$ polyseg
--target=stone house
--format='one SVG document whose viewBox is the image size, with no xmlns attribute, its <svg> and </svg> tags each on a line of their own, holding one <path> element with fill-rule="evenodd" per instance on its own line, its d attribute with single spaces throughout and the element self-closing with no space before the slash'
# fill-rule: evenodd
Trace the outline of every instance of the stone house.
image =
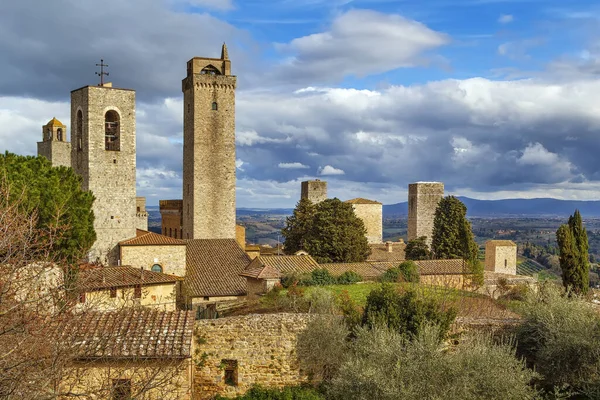
<svg viewBox="0 0 600 400">
<path fill-rule="evenodd" d="M 79 314 L 61 327 L 58 340 L 62 340 L 65 346 L 69 346 L 73 358 L 60 384 L 62 392 L 86 394 L 85 398 L 108 399 L 123 399 L 137 398 L 163 400 L 192 399 L 193 369 L 191 361 L 193 328 L 194 321 L 193 313 L 184 311 L 170 311 L 142 308 L 130 308 L 111 312 L 90 312 Z"/>
<path fill-rule="evenodd" d="M 147 231 L 138 229 L 136 232 L 136 237 L 119 242 L 120 260 L 122 265 L 128 265 L 182 277 L 186 274 L 186 245 L 185 241 Z"/>
<path fill-rule="evenodd" d="M 76 287 L 78 294 L 78 300 L 77 309 L 82 310 L 114 310 L 129 306 L 145 306 L 165 310 L 174 310 L 176 306 L 176 301 L 182 278 L 164 273 L 127 266 L 119 267 L 93 267 L 80 270 L 77 277 Z"/>
<path fill-rule="evenodd" d="M 517 275 L 516 269 L 517 265 L 517 246 L 512 240 L 490 240 L 486 242 L 485 249 L 485 270 L 493 272 L 511 275 Z"/>
<path fill-rule="evenodd" d="M 240 275 L 246 279 L 246 290 L 248 299 L 253 300 L 257 299 L 261 295 L 271 290 L 275 285 L 279 284 L 283 275 L 276 269 L 268 265 L 261 264 L 247 267 Z"/>
</svg>

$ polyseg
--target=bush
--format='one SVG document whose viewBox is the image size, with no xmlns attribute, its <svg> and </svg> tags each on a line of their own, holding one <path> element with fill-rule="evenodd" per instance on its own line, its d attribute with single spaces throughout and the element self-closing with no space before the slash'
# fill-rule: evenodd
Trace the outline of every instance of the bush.
<svg viewBox="0 0 600 400">
<path fill-rule="evenodd" d="M 308 277 L 299 282 L 303 286 L 319 286 L 332 285 L 336 283 L 336 278 L 330 274 L 330 272 L 326 269 L 316 269 L 311 272 L 309 279 Z"/>
<path fill-rule="evenodd" d="M 333 314 L 337 311 L 336 309 L 335 298 L 331 291 L 320 287 L 316 287 L 306 291 L 308 292 L 305 295 L 305 299 L 308 303 L 308 312 L 316 314 Z"/>
<path fill-rule="evenodd" d="M 337 306 L 338 310 L 342 313 L 344 320 L 348 328 L 352 332 L 356 327 L 360 326 L 362 319 L 362 310 L 350 297 L 348 291 L 343 290 L 338 296 L 336 300 L 337 300 Z"/>
<path fill-rule="evenodd" d="M 284 275 L 281 279 L 281 285 L 286 289 L 293 285 L 297 284 L 307 279 L 307 275 L 296 272 L 289 272 Z"/>
<path fill-rule="evenodd" d="M 418 266 L 412 261 L 405 261 L 400 264 L 398 268 L 402 277 L 404 281 L 414 283 L 418 283 L 420 279 L 418 270 Z"/>
<path fill-rule="evenodd" d="M 562 288 L 551 282 L 543 282 L 537 291 L 529 291 L 521 310 L 523 321 L 518 330 L 519 350 L 535 367 L 543 377 L 543 383 L 546 387 L 566 385 L 578 391 L 600 391 L 600 318 L 592 306 L 582 298 L 574 295 L 568 297 Z"/>
<path fill-rule="evenodd" d="M 340 284 L 344 285 L 349 284 L 353 284 L 359 282 L 363 280 L 362 276 L 357 273 L 353 271 L 346 271 L 337 278 L 337 283 Z"/>
<path fill-rule="evenodd" d="M 426 298 L 411 290 L 401 295 L 392 285 L 382 284 L 380 288 L 374 290 L 368 295 L 362 319 L 362 324 L 372 328 L 381 325 L 386 326 L 402 335 L 409 337 L 417 335 L 421 327 L 426 323 L 434 324 L 439 327 L 440 340 L 445 336 L 456 316 L 456 311 L 452 308 L 446 311 L 443 310 L 437 300 L 433 298 Z"/>
<path fill-rule="evenodd" d="M 253 386 L 250 390 L 243 395 L 236 397 L 232 399 L 228 397 L 217 396 L 214 400 L 324 400 L 324 397 L 319 392 L 314 389 L 309 387 L 299 386 L 286 387 L 281 389 L 268 388 L 264 388 L 260 386 Z"/>
<path fill-rule="evenodd" d="M 401 270 L 397 267 L 392 267 L 385 271 L 385 273 L 380 277 L 380 281 L 383 282 L 388 283 L 392 283 L 399 282 L 402 275 Z"/>
</svg>

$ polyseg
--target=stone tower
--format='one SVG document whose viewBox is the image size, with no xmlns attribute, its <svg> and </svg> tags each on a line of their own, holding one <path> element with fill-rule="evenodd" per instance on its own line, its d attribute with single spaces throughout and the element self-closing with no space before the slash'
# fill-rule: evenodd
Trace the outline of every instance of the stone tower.
<svg viewBox="0 0 600 400">
<path fill-rule="evenodd" d="M 41 128 L 43 136 L 42 141 L 37 143 L 37 149 L 38 156 L 43 156 L 50 160 L 53 167 L 60 166 L 71 167 L 71 145 L 67 140 L 67 130 L 65 125 L 55 118 L 54 118 Z"/>
<path fill-rule="evenodd" d="M 118 265 L 118 242 L 136 236 L 136 137 L 135 90 L 113 88 L 111 83 L 100 86 L 87 86 L 71 92 L 71 116 L 72 138 L 71 163 L 73 168 L 83 179 L 83 189 L 92 191 L 95 197 L 93 205 L 94 218 L 94 227 L 97 238 L 89 254 L 89 261 L 99 261 L 106 265 Z"/>
<path fill-rule="evenodd" d="M 355 215 L 363 221 L 366 231 L 366 237 L 369 244 L 378 244 L 382 243 L 383 232 L 382 221 L 382 203 L 377 201 L 360 198 L 350 199 L 344 202 L 352 205 Z"/>
<path fill-rule="evenodd" d="M 235 148 L 235 99 L 236 77 L 231 74 L 231 63 L 224 43 L 220 58 L 209 58 L 195 57 L 187 62 L 187 76 L 182 82 L 182 89 L 184 96 L 184 117 L 183 182 L 183 239 L 215 239 L 236 237 L 235 190 L 236 181 Z"/>
<path fill-rule="evenodd" d="M 434 218 L 436 209 L 439 202 L 444 197 L 444 185 L 440 182 L 418 182 L 409 184 L 408 203 L 408 239 L 409 241 L 422 236 L 427 236 L 427 245 L 431 246 L 432 239 Z"/>
<path fill-rule="evenodd" d="M 301 199 L 307 198 L 314 204 L 319 203 L 327 199 L 327 182 L 316 179 L 311 181 L 305 181 L 301 183 Z"/>
</svg>

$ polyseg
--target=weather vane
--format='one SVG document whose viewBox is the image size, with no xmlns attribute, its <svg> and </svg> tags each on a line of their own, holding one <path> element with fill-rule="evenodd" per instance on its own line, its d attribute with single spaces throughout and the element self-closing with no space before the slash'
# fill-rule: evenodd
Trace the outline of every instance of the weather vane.
<svg viewBox="0 0 600 400">
<path fill-rule="evenodd" d="M 104 84 L 103 76 L 109 76 L 109 74 L 108 72 L 104 72 L 104 67 L 108 67 L 108 65 L 106 64 L 104 64 L 103 59 L 101 59 L 101 63 L 95 65 L 100 67 L 100 72 L 95 72 L 96 75 L 100 76 L 100 85 L 98 86 L 103 86 Z"/>
</svg>

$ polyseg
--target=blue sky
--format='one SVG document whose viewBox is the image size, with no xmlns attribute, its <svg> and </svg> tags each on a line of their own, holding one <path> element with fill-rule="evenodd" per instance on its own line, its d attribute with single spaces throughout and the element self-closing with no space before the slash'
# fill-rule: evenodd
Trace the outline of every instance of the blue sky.
<svg viewBox="0 0 600 400">
<path fill-rule="evenodd" d="M 181 80 L 185 73 L 185 61 L 195 56 L 217 57 L 224 40 L 228 45 L 233 71 L 238 77 L 236 116 L 237 199 L 239 207 L 291 207 L 298 201 L 301 180 L 317 178 L 329 181 L 329 194 L 344 199 L 363 196 L 389 204 L 405 201 L 408 183 L 420 180 L 443 180 L 449 193 L 479 198 L 552 197 L 568 199 L 600 199 L 600 45 L 600 6 L 591 1 L 517 0 L 352 1 L 348 0 L 269 1 L 211 0 L 104 0 L 100 8 L 96 2 L 67 0 L 8 0 L 0 6 L 0 122 L 5 128 L 0 133 L 0 150 L 34 155 L 43 124 L 55 116 L 70 125 L 69 91 L 96 82 L 94 64 L 104 57 L 115 86 L 137 90 L 138 194 L 146 196 L 150 205 L 181 196 L 182 130 Z"/>
</svg>

